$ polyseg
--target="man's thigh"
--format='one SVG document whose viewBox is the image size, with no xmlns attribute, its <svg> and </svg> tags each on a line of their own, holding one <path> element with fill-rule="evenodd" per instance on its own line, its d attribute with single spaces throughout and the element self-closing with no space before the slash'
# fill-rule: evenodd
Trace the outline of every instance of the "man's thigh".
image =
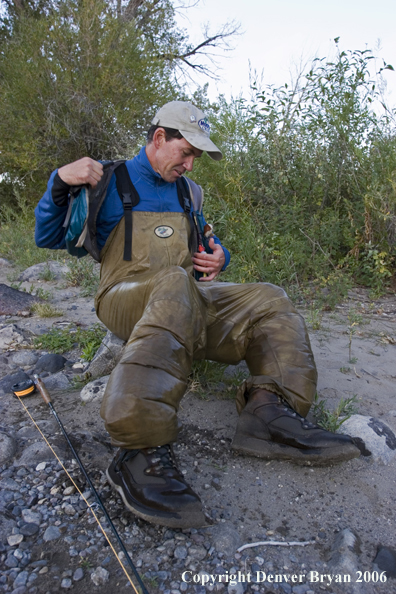
<svg viewBox="0 0 396 594">
<path fill-rule="evenodd" d="M 295 311 L 283 289 L 268 283 L 255 283 L 243 284 L 215 282 L 206 284 L 200 282 L 199 290 L 206 303 L 207 344 L 206 357 L 208 359 L 231 364 L 235 364 L 244 359 L 251 329 L 260 321 L 261 325 L 267 316 L 269 321 L 280 310 Z"/>
<path fill-rule="evenodd" d="M 193 341 L 197 341 L 202 347 L 204 343 L 205 305 L 196 286 L 194 279 L 182 268 L 174 266 L 155 272 L 142 273 L 129 278 L 117 284 L 102 298 L 98 308 L 98 316 L 107 328 L 123 340 L 128 340 L 136 326 L 144 323 L 156 325 L 160 328 L 162 323 L 168 329 L 184 333 L 188 330 L 193 332 Z"/>
</svg>

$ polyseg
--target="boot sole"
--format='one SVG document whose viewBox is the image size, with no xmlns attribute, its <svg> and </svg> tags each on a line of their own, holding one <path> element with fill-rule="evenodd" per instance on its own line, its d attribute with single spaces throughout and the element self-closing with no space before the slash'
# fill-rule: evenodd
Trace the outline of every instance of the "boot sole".
<svg viewBox="0 0 396 594">
<path fill-rule="evenodd" d="M 355 458 L 360 457 L 360 450 L 352 444 L 348 444 L 331 448 L 321 448 L 304 450 L 286 445 L 270 441 L 262 440 L 249 436 L 236 434 L 230 447 L 235 451 L 239 453 L 250 455 L 268 460 L 278 460 L 291 461 L 297 464 L 304 465 L 312 465 L 319 466 L 342 462 Z"/>
<path fill-rule="evenodd" d="M 135 501 L 133 505 L 126 497 L 122 486 L 114 482 L 107 469 L 106 474 L 108 482 L 120 495 L 126 508 L 139 517 L 151 523 L 172 528 L 199 528 L 206 524 L 206 519 L 202 510 L 179 512 L 177 514 L 167 513 L 159 511 L 155 511 L 141 505 Z"/>
</svg>

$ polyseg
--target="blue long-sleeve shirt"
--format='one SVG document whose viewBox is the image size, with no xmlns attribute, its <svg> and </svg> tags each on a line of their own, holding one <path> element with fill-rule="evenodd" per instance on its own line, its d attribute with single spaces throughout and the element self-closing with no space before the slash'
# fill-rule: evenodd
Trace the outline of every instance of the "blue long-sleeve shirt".
<svg viewBox="0 0 396 594">
<path fill-rule="evenodd" d="M 152 167 L 146 155 L 145 147 L 143 147 L 135 158 L 126 162 L 129 175 L 140 197 L 140 202 L 132 209 L 137 211 L 152 212 L 184 212 L 178 200 L 176 183 L 166 182 Z M 65 239 L 65 229 L 63 225 L 68 206 L 67 196 L 69 187 L 61 181 L 63 185 L 64 199 L 59 199 L 59 175 L 56 180 L 57 169 L 51 175 L 45 193 L 39 202 L 35 210 L 36 221 L 35 238 L 37 246 L 53 249 L 62 249 L 66 248 Z M 97 222 L 97 241 L 99 249 L 103 248 L 110 233 L 124 215 L 123 205 L 116 188 L 116 178 L 113 174 L 108 187 L 106 197 L 99 212 Z M 230 252 L 222 246 L 225 256 L 224 271 L 230 260 Z M 57 205 L 54 201 L 54 179 L 57 196 Z M 220 240 L 215 236 L 215 242 L 221 246 Z"/>
</svg>

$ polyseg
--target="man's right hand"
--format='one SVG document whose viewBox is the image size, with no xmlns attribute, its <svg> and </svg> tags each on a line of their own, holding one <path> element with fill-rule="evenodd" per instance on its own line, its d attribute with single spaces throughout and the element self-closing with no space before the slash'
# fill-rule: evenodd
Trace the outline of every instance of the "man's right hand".
<svg viewBox="0 0 396 594">
<path fill-rule="evenodd" d="M 100 163 L 88 157 L 83 158 L 58 169 L 58 175 L 64 182 L 71 186 L 76 186 L 90 184 L 94 189 L 100 180 L 103 174 L 103 165 Z"/>
</svg>

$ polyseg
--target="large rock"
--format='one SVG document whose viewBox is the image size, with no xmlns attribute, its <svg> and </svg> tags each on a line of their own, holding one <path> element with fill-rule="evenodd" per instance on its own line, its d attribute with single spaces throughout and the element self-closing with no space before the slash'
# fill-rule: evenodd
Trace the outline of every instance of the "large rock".
<svg viewBox="0 0 396 594">
<path fill-rule="evenodd" d="M 9 435 L 3 432 L 0 432 L 0 465 L 10 461 L 13 457 L 16 451 L 16 443 L 14 439 Z"/>
<path fill-rule="evenodd" d="M 39 358 L 35 367 L 35 373 L 39 374 L 44 371 L 48 372 L 53 374 L 63 369 L 67 360 L 66 358 L 59 354 L 46 354 Z"/>
<path fill-rule="evenodd" d="M 23 342 L 24 338 L 21 332 L 17 329 L 16 325 L 6 325 L 0 328 L 0 350 L 6 350 L 10 348 L 14 348 Z"/>
<path fill-rule="evenodd" d="M 51 450 L 45 442 L 37 442 L 28 446 L 22 453 L 21 457 L 13 462 L 16 467 L 25 466 L 31 466 L 35 467 L 41 462 L 50 462 L 54 460 L 54 455 Z M 65 450 L 61 450 L 57 447 L 51 444 L 54 450 L 58 456 L 64 459 Z M 71 458 L 70 454 L 67 458 Z"/>
<path fill-rule="evenodd" d="M 235 554 L 236 550 L 240 547 L 242 543 L 240 535 L 232 526 L 226 523 L 222 523 L 215 526 L 212 530 L 212 542 L 217 551 L 222 553 L 230 557 Z"/>
<path fill-rule="evenodd" d="M 19 281 L 27 281 L 50 280 L 58 280 L 64 277 L 66 273 L 70 271 L 69 267 L 65 264 L 60 263 L 55 261 L 49 261 L 38 264 L 32 266 L 26 269 L 19 277 Z"/>
<path fill-rule="evenodd" d="M 358 538 L 349 528 L 346 528 L 338 533 L 333 543 L 328 564 L 334 572 L 354 575 L 358 564 L 358 556 L 360 549 L 360 542 Z"/>
<path fill-rule="evenodd" d="M 83 388 L 80 394 L 80 397 L 83 402 L 86 403 L 103 399 L 104 393 L 110 376 L 108 375 L 103 377 L 99 378 L 88 384 Z"/>
<path fill-rule="evenodd" d="M 108 331 L 88 369 L 88 371 L 94 379 L 95 378 L 102 377 L 110 374 L 121 358 L 123 348 L 126 343 L 109 331 Z"/>
<path fill-rule="evenodd" d="M 378 546 L 377 554 L 374 560 L 374 565 L 373 570 L 377 570 L 380 573 L 384 571 L 386 572 L 386 578 L 396 578 L 396 550 L 390 547 L 384 546 Z"/>
<path fill-rule="evenodd" d="M 27 350 L 22 350 L 14 353 L 11 357 L 12 363 L 26 368 L 30 367 L 36 364 L 39 357 L 31 351 Z"/>
<path fill-rule="evenodd" d="M 388 464 L 396 454 L 396 436 L 390 427 L 375 417 L 370 417 L 359 415 L 354 415 L 342 423 L 339 433 L 340 432 L 359 438 L 364 444 L 365 450 L 364 455 L 371 455 L 373 461 Z"/>
<path fill-rule="evenodd" d="M 30 315 L 30 309 L 34 302 L 41 301 L 38 297 L 33 296 L 28 293 L 10 287 L 0 282 L 0 315 L 11 315 L 26 316 Z"/>
<path fill-rule="evenodd" d="M 53 375 L 44 378 L 45 385 L 49 392 L 53 391 L 57 391 L 70 389 L 72 385 L 67 375 L 62 372 L 60 372 Z"/>
<path fill-rule="evenodd" d="M 17 372 L 4 376 L 0 382 L 0 394 L 12 394 L 12 386 L 30 379 L 28 375 L 22 370 L 18 370 Z"/>
<path fill-rule="evenodd" d="M 104 584 L 108 582 L 110 574 L 107 570 L 100 566 L 99 565 L 91 574 L 91 579 L 95 585 L 96 586 L 104 585 Z"/>
</svg>

